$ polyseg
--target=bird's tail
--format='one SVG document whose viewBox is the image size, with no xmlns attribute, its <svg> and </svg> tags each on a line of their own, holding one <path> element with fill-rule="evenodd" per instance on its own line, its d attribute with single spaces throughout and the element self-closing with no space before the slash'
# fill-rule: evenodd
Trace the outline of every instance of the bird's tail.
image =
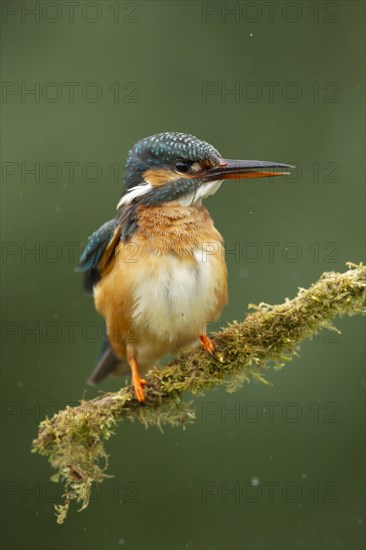
<svg viewBox="0 0 366 550">
<path fill-rule="evenodd" d="M 95 385 L 101 382 L 104 378 L 110 374 L 123 375 L 129 373 L 130 369 L 128 363 L 118 358 L 113 351 L 110 343 L 107 334 L 105 333 L 102 349 L 95 367 L 88 379 L 88 383 L 91 385 Z"/>
</svg>

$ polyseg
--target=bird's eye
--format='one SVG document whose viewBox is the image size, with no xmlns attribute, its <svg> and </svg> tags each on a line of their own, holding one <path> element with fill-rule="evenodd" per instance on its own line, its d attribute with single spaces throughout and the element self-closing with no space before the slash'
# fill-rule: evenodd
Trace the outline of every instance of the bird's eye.
<svg viewBox="0 0 366 550">
<path fill-rule="evenodd" d="M 185 173 L 187 173 L 190 169 L 190 164 L 191 163 L 180 160 L 176 160 L 174 164 L 175 168 L 178 172 Z"/>
</svg>

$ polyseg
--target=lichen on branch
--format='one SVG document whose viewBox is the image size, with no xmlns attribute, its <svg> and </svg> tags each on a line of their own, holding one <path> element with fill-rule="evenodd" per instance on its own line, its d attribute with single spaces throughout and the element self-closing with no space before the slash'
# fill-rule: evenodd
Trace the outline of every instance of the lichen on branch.
<svg viewBox="0 0 366 550">
<path fill-rule="evenodd" d="M 184 425 L 194 420 L 194 410 L 182 398 L 184 393 L 201 394 L 215 386 L 223 385 L 230 391 L 234 391 L 253 378 L 268 384 L 264 376 L 265 369 L 271 366 L 276 369 L 280 368 L 296 354 L 300 342 L 312 336 L 322 328 L 334 329 L 332 322 L 336 316 L 360 314 L 366 310 L 366 266 L 348 264 L 349 270 L 344 273 L 325 272 L 309 289 L 299 289 L 297 296 L 291 300 L 287 299 L 283 304 L 272 306 L 264 303 L 249 306 L 254 311 L 247 314 L 243 321 L 235 322 L 213 335 L 215 350 L 214 358 L 202 350 L 185 352 L 166 366 L 155 367 L 147 374 L 146 401 L 143 405 L 136 401 L 131 386 L 125 387 L 114 393 L 108 393 L 89 401 L 82 400 L 78 406 L 67 408 L 40 423 L 38 436 L 33 442 L 33 451 L 46 456 L 56 472 L 52 480 L 64 483 L 64 503 L 56 506 L 57 522 L 63 523 L 71 501 L 81 502 L 81 510 L 88 506 L 92 484 L 102 482 L 107 476 L 108 458 L 103 444 L 112 434 L 117 423 L 124 420 L 142 422 L 145 426 Z"/>
</svg>

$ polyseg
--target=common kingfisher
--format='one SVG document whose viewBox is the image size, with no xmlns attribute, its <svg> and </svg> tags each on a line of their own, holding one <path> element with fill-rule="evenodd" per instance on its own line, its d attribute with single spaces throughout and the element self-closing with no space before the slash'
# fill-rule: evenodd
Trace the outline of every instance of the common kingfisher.
<svg viewBox="0 0 366 550">
<path fill-rule="evenodd" d="M 189 134 L 174 132 L 164 132 L 142 139 L 130 150 L 125 167 L 124 190 L 117 207 L 117 215 L 90 236 L 80 259 L 79 270 L 85 272 L 85 289 L 93 293 L 96 309 L 105 318 L 106 332 L 101 354 L 88 382 L 96 384 L 109 374 L 125 374 L 130 368 L 135 396 L 140 403 L 145 400 L 144 386 L 147 382 L 139 375 L 163 356 L 177 354 L 179 350 L 196 345 L 200 342 L 203 348 L 212 354 L 215 346 L 206 333 L 206 325 L 216 321 L 227 301 L 227 269 L 225 261 L 223 239 L 201 201 L 216 192 L 224 180 L 242 178 L 257 178 L 283 175 L 290 166 L 273 162 L 223 159 L 220 153 L 211 145 Z"/>
</svg>

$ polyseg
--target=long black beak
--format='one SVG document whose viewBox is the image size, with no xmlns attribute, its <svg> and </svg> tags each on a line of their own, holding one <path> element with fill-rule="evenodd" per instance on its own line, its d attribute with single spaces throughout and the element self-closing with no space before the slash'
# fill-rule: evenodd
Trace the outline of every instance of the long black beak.
<svg viewBox="0 0 366 550">
<path fill-rule="evenodd" d="M 204 171 L 202 175 L 202 180 L 211 181 L 229 179 L 260 178 L 264 177 L 279 176 L 289 174 L 289 169 L 293 168 L 293 166 L 285 164 L 266 161 L 240 160 L 223 159 L 222 160 L 219 165 L 217 165 Z"/>
</svg>

